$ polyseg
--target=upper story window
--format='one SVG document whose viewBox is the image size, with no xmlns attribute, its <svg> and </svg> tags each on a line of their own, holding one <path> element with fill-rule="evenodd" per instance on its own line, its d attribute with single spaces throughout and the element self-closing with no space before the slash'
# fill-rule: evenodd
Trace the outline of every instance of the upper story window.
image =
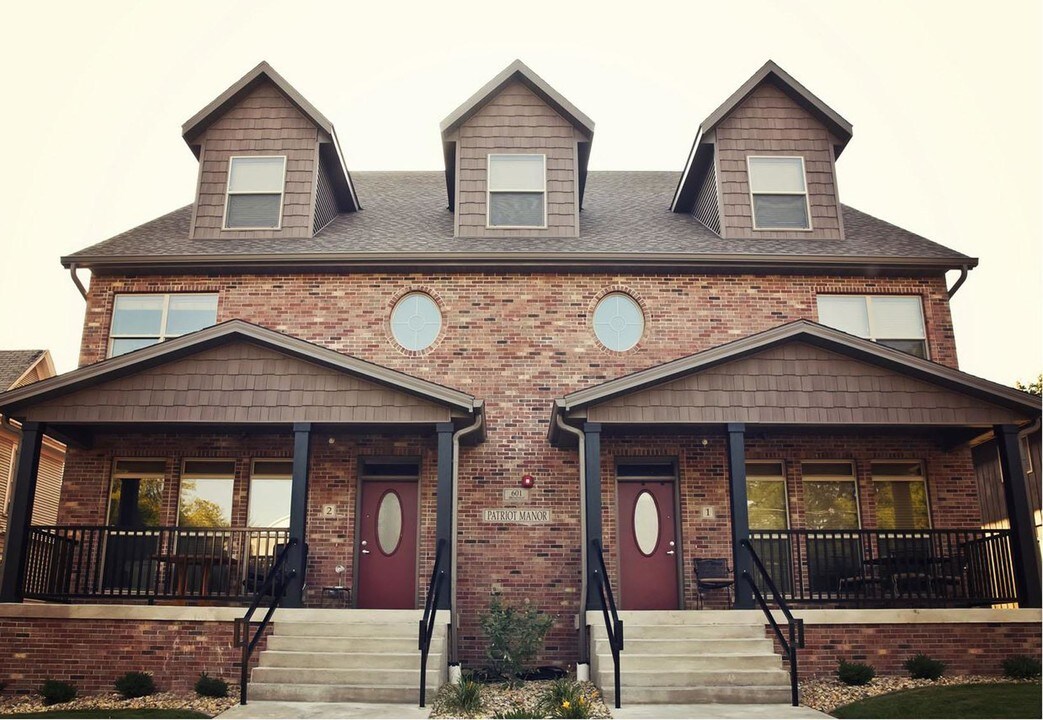
<svg viewBox="0 0 1043 720">
<path fill-rule="evenodd" d="M 547 227 L 546 208 L 546 156 L 541 154 L 489 154 L 488 160 L 487 227 L 492 228 L 543 228 Z"/>
<path fill-rule="evenodd" d="M 402 297 L 393 308 L 391 315 L 391 328 L 394 339 L 406 350 L 415 351 L 425 350 L 436 341 L 442 326 L 442 317 L 440 309 L 432 297 L 423 292 L 411 292 Z"/>
<path fill-rule="evenodd" d="M 631 349 L 641 340 L 644 328 L 644 315 L 641 307 L 635 299 L 622 292 L 612 292 L 603 297 L 596 306 L 593 315 L 593 325 L 596 338 L 609 350 L 620 352 Z"/>
<path fill-rule="evenodd" d="M 140 295 L 116 295 L 110 331 L 109 357 L 116 356 L 213 325 L 216 321 L 218 295 L 214 294 L 144 294 Z"/>
<path fill-rule="evenodd" d="M 922 358 L 928 358 L 922 303 L 920 296 L 874 295 L 819 295 L 817 299 L 819 321 L 823 324 Z"/>
<path fill-rule="evenodd" d="M 747 157 L 754 230 L 811 230 L 811 225 L 804 162 L 803 157 L 788 157 L 772 156 L 756 157 Z"/>
<path fill-rule="evenodd" d="M 248 156 L 230 158 L 224 229 L 280 229 L 281 221 L 286 163 L 286 156 Z"/>
</svg>

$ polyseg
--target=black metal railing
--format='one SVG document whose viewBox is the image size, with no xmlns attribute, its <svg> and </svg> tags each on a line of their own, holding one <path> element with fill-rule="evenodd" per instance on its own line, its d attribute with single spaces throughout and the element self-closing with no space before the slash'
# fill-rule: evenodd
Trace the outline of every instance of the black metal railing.
<svg viewBox="0 0 1043 720">
<path fill-rule="evenodd" d="M 805 646 L 803 620 L 794 617 L 788 605 L 776 586 L 771 575 L 765 567 L 749 540 L 744 539 L 740 543 L 741 547 L 749 552 L 756 575 L 757 580 L 747 571 L 743 571 L 742 580 L 750 587 L 755 599 L 765 615 L 783 651 L 783 657 L 790 663 L 791 704 L 795 707 L 799 705 L 798 650 Z M 761 584 L 766 587 L 772 598 L 783 614 L 787 623 L 787 634 L 783 633 L 760 588 Z"/>
<path fill-rule="evenodd" d="M 420 665 L 419 707 L 425 707 L 426 699 L 426 678 L 427 664 L 442 587 L 445 581 L 446 573 L 443 563 L 446 540 L 441 538 L 437 543 L 435 556 L 431 576 L 426 593 L 423 617 L 419 622 L 419 636 L 418 643 L 421 656 Z"/>
<path fill-rule="evenodd" d="M 750 533 L 750 543 L 784 597 L 791 603 L 869 607 L 955 607 L 1000 605 L 1017 602 L 1010 530 L 948 529 L 914 530 L 820 530 L 793 529 L 774 531 L 754 531 Z"/>
<path fill-rule="evenodd" d="M 298 538 L 290 538 L 285 544 L 280 546 L 273 562 L 256 589 L 251 603 L 243 618 L 236 619 L 234 627 L 234 644 L 241 647 L 240 678 L 240 704 L 247 705 L 247 700 L 250 658 L 268 626 L 275 611 L 285 595 L 290 580 L 296 576 L 296 570 L 283 571 L 290 549 L 298 544 Z M 272 597 L 268 608 L 256 631 L 251 637 L 252 616 L 265 597 Z"/>
<path fill-rule="evenodd" d="M 199 528 L 165 527 L 126 528 L 112 526 L 64 525 L 30 527 L 22 594 L 27 598 L 56 601 L 89 599 L 164 600 L 200 600 L 230 603 L 247 603 L 274 562 L 277 547 L 286 543 L 290 534 L 287 529 L 261 528 Z"/>
<path fill-rule="evenodd" d="M 615 708 L 621 708 L 620 654 L 624 647 L 624 636 L 623 623 L 619 617 L 605 563 L 602 545 L 598 539 L 592 539 L 591 544 L 591 549 L 597 561 L 593 574 L 593 590 L 598 593 L 599 598 L 614 664 L 614 676 Z"/>
</svg>

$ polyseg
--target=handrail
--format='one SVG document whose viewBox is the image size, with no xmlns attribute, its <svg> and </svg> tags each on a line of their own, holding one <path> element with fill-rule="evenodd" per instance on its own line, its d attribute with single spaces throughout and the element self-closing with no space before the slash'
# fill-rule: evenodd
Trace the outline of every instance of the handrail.
<svg viewBox="0 0 1043 720">
<path fill-rule="evenodd" d="M 286 544 L 279 552 L 276 559 L 256 593 L 244 617 L 235 620 L 235 644 L 240 645 L 242 649 L 240 676 L 240 705 L 246 705 L 250 657 L 268 625 L 277 607 L 285 595 L 288 585 L 286 581 L 295 577 L 297 573 L 293 568 L 281 578 L 281 582 L 276 586 L 275 580 L 282 570 L 290 549 L 298 544 L 298 539 L 290 537 Z M 255 634 L 250 638 L 250 627 L 254 613 L 269 590 L 271 590 L 272 600 Z"/>
<path fill-rule="evenodd" d="M 766 602 L 763 595 L 748 571 L 743 570 L 743 579 L 749 586 L 754 596 L 769 622 L 783 650 L 784 657 L 789 660 L 792 705 L 796 707 L 799 703 L 798 664 L 798 648 L 805 648 L 805 641 L 803 620 L 794 617 L 788 605 L 748 539 L 742 539 L 739 544 L 749 552 L 754 565 L 760 576 L 764 580 L 773 599 L 787 620 L 788 639 L 784 636 L 782 630 Z"/>
<path fill-rule="evenodd" d="M 624 640 L 623 621 L 619 618 L 610 582 L 605 563 L 601 542 L 597 538 L 591 540 L 591 545 L 598 563 L 593 572 L 595 584 L 599 597 L 614 664 L 614 674 L 615 708 L 621 708 L 620 653 L 624 647 Z"/>
<path fill-rule="evenodd" d="M 441 591 L 446 573 L 442 566 L 444 552 L 447 541 L 443 538 L 438 541 L 431 576 L 426 593 L 423 618 L 419 622 L 419 638 L 418 643 L 421 654 L 420 671 L 419 707 L 425 707 L 426 697 L 426 675 L 427 663 Z"/>
</svg>

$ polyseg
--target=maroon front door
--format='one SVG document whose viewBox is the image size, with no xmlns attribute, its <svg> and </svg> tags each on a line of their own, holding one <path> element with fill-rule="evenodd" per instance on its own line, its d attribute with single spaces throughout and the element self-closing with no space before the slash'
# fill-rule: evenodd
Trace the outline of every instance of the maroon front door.
<svg viewBox="0 0 1043 720">
<path fill-rule="evenodd" d="M 673 480 L 621 480 L 618 484 L 618 523 L 620 543 L 620 592 L 621 608 L 629 610 L 655 610 L 678 609 L 679 599 L 679 587 L 675 517 L 675 493 Z"/>
<path fill-rule="evenodd" d="M 417 549 L 417 483 L 408 481 L 363 480 L 362 485 L 357 540 L 358 569 L 356 595 L 358 608 L 383 609 L 412 609 L 416 607 Z"/>
</svg>

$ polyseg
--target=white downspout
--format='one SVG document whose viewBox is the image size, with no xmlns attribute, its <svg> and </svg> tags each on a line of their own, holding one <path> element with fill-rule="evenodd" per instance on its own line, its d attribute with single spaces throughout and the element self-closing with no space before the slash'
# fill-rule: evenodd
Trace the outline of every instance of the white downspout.
<svg viewBox="0 0 1043 720">
<path fill-rule="evenodd" d="M 587 561 L 586 529 L 587 523 L 586 511 L 585 468 L 585 436 L 583 431 L 564 422 L 560 413 L 555 412 L 555 422 L 558 428 L 575 436 L 578 442 L 580 515 L 581 525 L 580 531 L 581 557 L 581 586 L 577 626 L 581 644 L 587 643 L 584 654 L 589 653 L 589 640 L 586 633 Z M 577 663 L 577 681 L 588 681 L 590 676 L 589 656 L 587 663 Z"/>
<path fill-rule="evenodd" d="M 451 607 L 450 611 L 451 637 L 448 642 L 449 660 L 449 665 L 458 665 L 458 645 L 457 640 L 459 624 L 458 615 L 458 603 L 457 566 L 458 546 L 459 462 L 460 439 L 480 429 L 484 423 L 484 408 L 483 404 L 477 404 L 475 409 L 477 418 L 474 423 L 453 433 L 452 484 L 451 566 Z M 454 671 L 450 669 L 451 676 Z"/>
</svg>

